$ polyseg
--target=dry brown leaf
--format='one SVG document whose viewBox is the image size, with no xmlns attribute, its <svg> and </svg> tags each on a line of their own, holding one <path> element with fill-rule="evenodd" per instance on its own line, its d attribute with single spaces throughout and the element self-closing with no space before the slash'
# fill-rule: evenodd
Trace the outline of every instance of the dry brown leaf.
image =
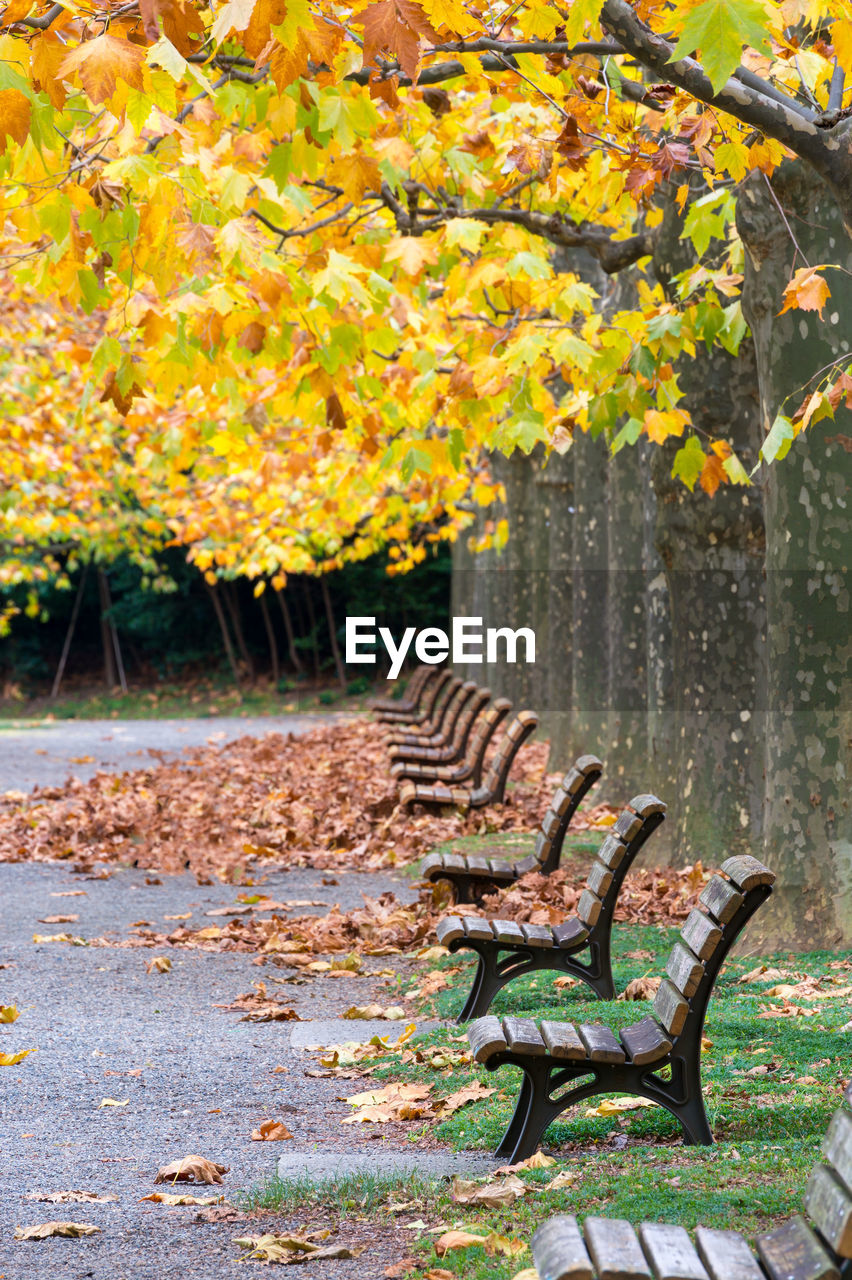
<svg viewBox="0 0 852 1280">
<path fill-rule="evenodd" d="M 97 1203 L 118 1202 L 118 1196 L 110 1193 L 102 1194 L 79 1190 L 63 1190 L 55 1192 L 40 1192 L 36 1191 L 27 1193 L 25 1199 L 34 1201 L 56 1203 L 72 1202 L 91 1203 Z"/>
<path fill-rule="evenodd" d="M 40 918 L 38 923 L 49 924 L 73 923 L 79 920 L 79 914 L 58 914 Z"/>
<path fill-rule="evenodd" d="M 171 958 L 163 956 L 152 957 L 146 966 L 146 973 L 165 973 L 170 971 L 172 966 Z"/>
<path fill-rule="evenodd" d="M 230 1168 L 197 1155 L 190 1155 L 181 1159 L 173 1161 L 158 1170 L 154 1183 L 193 1182 L 209 1184 L 222 1184 L 223 1176 Z"/>
<path fill-rule="evenodd" d="M 38 1224 L 27 1227 L 18 1227 L 13 1237 L 18 1240 L 39 1240 L 57 1236 L 61 1237 L 76 1238 L 92 1235 L 100 1232 L 101 1228 L 92 1224 L 67 1221 L 52 1221 Z"/>
<path fill-rule="evenodd" d="M 141 1201 L 150 1201 L 164 1204 L 168 1206 L 207 1206 L 224 1203 L 223 1196 L 216 1197 L 200 1197 L 185 1193 L 156 1192 L 140 1198 Z"/>
<path fill-rule="evenodd" d="M 477 1246 L 485 1246 L 486 1236 L 461 1230 L 450 1230 L 441 1235 L 435 1243 L 436 1252 L 440 1258 L 452 1250 Z"/>
<path fill-rule="evenodd" d="M 635 1110 L 650 1108 L 657 1106 L 658 1104 L 642 1097 L 630 1096 L 604 1098 L 596 1107 L 587 1109 L 584 1114 L 588 1117 L 605 1116 L 615 1115 Z"/>
<path fill-rule="evenodd" d="M 16 1006 L 0 1006 L 0 1024 L 10 1024 L 17 1020 L 20 1015 Z"/>
<path fill-rule="evenodd" d="M 274 1120 L 268 1120 L 261 1123 L 258 1129 L 253 1130 L 251 1135 L 252 1141 L 276 1141 L 292 1139 L 294 1136 L 283 1122 Z"/>
<path fill-rule="evenodd" d="M 0 1066 L 13 1066 L 18 1064 L 26 1058 L 30 1054 L 36 1051 L 36 1048 L 19 1051 L 14 1053 L 0 1053 Z"/>
<path fill-rule="evenodd" d="M 464 1106 L 491 1096 L 497 1091 L 493 1088 L 488 1088 L 475 1080 L 471 1085 L 466 1086 L 436 1103 L 436 1110 L 443 1118 L 453 1113 Z"/>
<path fill-rule="evenodd" d="M 328 1246 L 317 1244 L 314 1237 L 320 1236 L 327 1238 L 331 1233 L 327 1231 L 316 1233 L 312 1233 L 308 1236 L 285 1236 L 269 1234 L 258 1237 L 252 1236 L 235 1239 L 234 1243 L 243 1249 L 248 1250 L 247 1258 L 258 1261 L 277 1263 L 287 1263 L 328 1259 L 349 1259 L 358 1257 L 367 1246 L 351 1248 L 342 1245 Z"/>
<path fill-rule="evenodd" d="M 556 1160 L 540 1151 L 536 1151 L 529 1157 L 525 1160 L 514 1164 L 499 1167 L 495 1172 L 496 1175 L 510 1174 L 520 1170 L 548 1168 L 556 1164 Z"/>
<path fill-rule="evenodd" d="M 483 1183 L 454 1179 L 452 1186 L 452 1199 L 461 1204 L 472 1204 L 487 1208 L 506 1208 L 535 1188 L 528 1186 L 516 1176 L 512 1175 L 499 1180 Z"/>
<path fill-rule="evenodd" d="M 623 993 L 618 996 L 618 1000 L 652 1000 L 661 984 L 661 977 L 642 977 L 630 980 Z"/>
<path fill-rule="evenodd" d="M 394 1006 L 384 1007 L 378 1004 L 369 1004 L 365 1006 L 353 1006 L 342 1015 L 343 1019 L 354 1020 L 403 1020 L 408 1016 L 406 1010 L 401 1006 Z"/>
</svg>

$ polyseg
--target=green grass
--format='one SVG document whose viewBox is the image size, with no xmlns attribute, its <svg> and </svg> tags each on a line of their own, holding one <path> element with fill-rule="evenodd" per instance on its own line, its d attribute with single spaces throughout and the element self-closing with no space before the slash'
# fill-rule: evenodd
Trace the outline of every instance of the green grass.
<svg viewBox="0 0 852 1280">
<path fill-rule="evenodd" d="M 428 1179 L 407 1172 L 388 1174 L 357 1173 L 320 1179 L 303 1176 L 299 1178 L 283 1180 L 277 1174 L 245 1191 L 238 1192 L 233 1198 L 235 1205 L 243 1211 L 289 1212 L 312 1207 L 335 1207 L 340 1214 L 356 1210 L 369 1213 L 387 1212 L 389 1205 L 414 1201 L 425 1203 L 434 1197 L 435 1184 Z"/>
<path fill-rule="evenodd" d="M 607 1116 L 586 1116 L 602 1098 L 591 1099 L 567 1113 L 547 1131 L 543 1147 L 557 1156 L 557 1165 L 521 1174 L 531 1192 L 508 1209 L 492 1210 L 455 1203 L 447 1182 L 420 1189 L 411 1215 L 431 1226 L 497 1233 L 526 1243 L 542 1220 L 558 1212 L 671 1222 L 693 1229 L 699 1223 L 730 1227 L 751 1237 L 801 1210 L 804 1187 L 850 1069 L 849 999 L 797 1001 L 815 1013 L 812 1017 L 765 1018 L 758 1016 L 781 1002 L 764 994 L 779 979 L 743 984 L 738 979 L 761 963 L 787 971 L 791 982 L 806 974 L 849 986 L 852 963 L 832 952 L 731 957 L 721 972 L 704 1030 L 711 1043 L 702 1058 L 706 1105 L 717 1142 L 710 1148 L 685 1146 L 675 1120 L 659 1108 Z M 460 1109 L 444 1122 L 415 1123 L 410 1134 L 434 1137 L 457 1149 L 494 1149 L 511 1115 L 521 1074 L 509 1066 L 492 1073 L 466 1063 L 435 1071 L 429 1064 L 433 1049 L 465 1050 L 468 1045 L 463 1028 L 453 1026 L 415 1037 L 418 1058 L 403 1063 L 397 1053 L 380 1060 L 370 1079 L 429 1082 L 439 1098 L 477 1080 L 496 1091 L 491 1097 Z M 539 973 L 510 984 L 495 1001 L 494 1012 L 571 1021 L 600 1021 L 617 1029 L 650 1013 L 651 1002 L 599 1002 L 585 985 L 557 991 L 552 985 L 555 974 Z M 478 1246 L 437 1256 L 434 1246 L 437 1233 L 412 1232 L 419 1275 L 439 1267 L 468 1280 L 507 1280 L 532 1262 L 529 1251 L 512 1257 L 490 1256 Z M 621 924 L 614 931 L 614 969 L 618 991 L 633 977 L 661 974 L 676 931 Z M 418 1016 L 452 1017 L 459 1008 L 473 975 L 472 957 L 462 952 L 431 965 L 449 975 L 452 985 L 418 1006 Z M 573 1175 L 570 1187 L 546 1192 L 545 1185 L 561 1170 Z M 369 1188 L 364 1191 L 380 1224 L 389 1211 Z M 747 1075 L 761 1065 L 769 1070 Z"/>
</svg>

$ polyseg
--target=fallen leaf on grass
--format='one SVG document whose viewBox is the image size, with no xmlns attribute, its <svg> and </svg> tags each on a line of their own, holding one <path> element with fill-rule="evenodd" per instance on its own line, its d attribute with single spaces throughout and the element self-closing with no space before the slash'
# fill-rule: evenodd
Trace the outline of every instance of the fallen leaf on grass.
<svg viewBox="0 0 852 1280">
<path fill-rule="evenodd" d="M 356 1020 L 404 1020 L 408 1015 L 406 1010 L 401 1006 L 392 1006 L 386 1007 L 376 1004 L 371 1004 L 364 1006 L 353 1006 L 342 1015 L 343 1019 Z"/>
<path fill-rule="evenodd" d="M 146 966 L 146 972 L 151 973 L 155 972 L 160 973 L 165 973 L 171 971 L 172 963 L 170 957 L 159 956 L 151 959 Z"/>
<path fill-rule="evenodd" d="M 436 1253 L 441 1257 L 451 1250 L 479 1246 L 484 1246 L 486 1237 L 482 1235 L 460 1230 L 452 1230 L 445 1233 L 436 1241 L 435 1246 Z"/>
<path fill-rule="evenodd" d="M 190 1155 L 180 1160 L 176 1160 L 159 1169 L 154 1180 L 155 1184 L 170 1182 L 195 1182 L 209 1184 L 221 1184 L 223 1180 L 222 1175 L 228 1172 L 230 1168 L 196 1155 Z"/>
<path fill-rule="evenodd" d="M 495 1175 L 500 1175 L 511 1174 L 520 1170 L 545 1168 L 553 1166 L 557 1162 L 554 1158 L 546 1155 L 540 1151 L 536 1151 L 529 1157 L 526 1160 L 513 1164 L 502 1166 L 495 1170 Z"/>
<path fill-rule="evenodd" d="M 79 920 L 79 914 L 57 914 L 38 919 L 39 923 L 48 924 L 55 924 L 72 923 Z"/>
<path fill-rule="evenodd" d="M 342 1124 L 363 1123 L 383 1123 L 419 1119 L 429 1113 L 429 1105 L 422 1102 L 431 1091 L 432 1085 L 403 1084 L 393 1083 L 381 1089 L 365 1091 L 344 1099 L 357 1109 L 354 1114 L 343 1118 Z"/>
<path fill-rule="evenodd" d="M 250 1250 L 246 1257 L 258 1261 L 281 1263 L 288 1263 L 326 1259 L 350 1259 L 358 1257 L 367 1246 L 351 1248 L 342 1245 L 332 1246 L 318 1245 L 307 1237 L 268 1234 L 258 1237 L 244 1237 L 235 1239 L 234 1243 L 243 1249 Z M 327 1238 L 330 1232 L 326 1232 L 317 1233 Z"/>
<path fill-rule="evenodd" d="M 436 1112 L 443 1118 L 447 1117 L 465 1105 L 489 1097 L 497 1091 L 493 1088 L 488 1088 L 477 1081 L 470 1085 L 466 1086 L 445 1098 L 437 1101 L 435 1105 Z"/>
<path fill-rule="evenodd" d="M 18 1009 L 14 1006 L 0 1006 L 0 1023 L 12 1024 L 20 1016 Z"/>
<path fill-rule="evenodd" d="M 616 997 L 620 1000 L 647 1000 L 653 998 L 661 984 L 661 977 L 644 977 L 630 980 L 622 994 Z"/>
<path fill-rule="evenodd" d="M 605 1099 L 596 1107 L 587 1109 L 584 1114 L 588 1117 L 607 1116 L 635 1110 L 655 1107 L 659 1104 L 645 1098 L 625 1096 Z"/>
<path fill-rule="evenodd" d="M 545 1191 L 553 1191 L 562 1190 L 574 1184 L 576 1180 L 576 1174 L 565 1171 L 563 1171 L 558 1174 L 548 1183 L 542 1188 Z"/>
<path fill-rule="evenodd" d="M 208 1206 L 223 1203 L 223 1197 L 200 1197 L 185 1193 L 176 1193 L 156 1192 L 140 1198 L 141 1201 L 150 1201 L 164 1204 L 168 1206 Z"/>
<path fill-rule="evenodd" d="M 98 1105 L 98 1109 L 109 1107 L 123 1107 L 129 1104 L 129 1099 L 121 1100 L 117 1100 L 110 1098 L 103 1098 L 101 1102 Z"/>
<path fill-rule="evenodd" d="M 516 1176 L 511 1175 L 500 1180 L 481 1184 L 474 1181 L 465 1181 L 457 1178 L 452 1181 L 452 1199 L 461 1204 L 470 1204 L 488 1208 L 506 1208 L 529 1192 L 534 1191 L 533 1187 L 529 1187 Z"/>
<path fill-rule="evenodd" d="M 0 1066 L 12 1066 L 16 1065 L 22 1061 L 31 1053 L 37 1050 L 33 1048 L 9 1054 L 5 1053 L 0 1053 Z"/>
<path fill-rule="evenodd" d="M 90 1191 L 74 1190 L 64 1190 L 50 1193 L 36 1191 L 27 1193 L 25 1199 L 35 1201 L 55 1203 L 72 1202 L 95 1203 L 118 1202 L 118 1196 L 113 1194 L 98 1194 Z"/>
<path fill-rule="evenodd" d="M 274 1141 L 292 1139 L 293 1135 L 282 1121 L 268 1120 L 261 1123 L 258 1129 L 253 1130 L 251 1137 L 253 1141 Z"/>
<path fill-rule="evenodd" d="M 15 1232 L 14 1238 L 18 1240 L 39 1240 L 56 1236 L 76 1238 L 99 1233 L 102 1229 L 92 1224 L 64 1221 L 53 1221 L 26 1227 L 18 1227 Z"/>
<path fill-rule="evenodd" d="M 526 1268 L 521 1271 L 516 1273 L 512 1278 L 512 1280 L 539 1280 L 538 1272 L 535 1267 L 531 1268 Z"/>
<path fill-rule="evenodd" d="M 745 974 L 738 980 L 740 984 L 747 983 L 772 981 L 773 982 L 778 982 L 789 976 L 789 972 L 778 968 L 770 967 L 762 964 Z"/>
</svg>

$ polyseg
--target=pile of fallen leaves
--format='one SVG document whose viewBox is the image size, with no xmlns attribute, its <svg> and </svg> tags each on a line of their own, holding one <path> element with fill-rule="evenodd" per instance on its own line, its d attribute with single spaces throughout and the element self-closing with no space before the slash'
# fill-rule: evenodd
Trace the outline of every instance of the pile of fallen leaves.
<svg viewBox="0 0 852 1280">
<path fill-rule="evenodd" d="M 245 736 L 229 744 L 188 750 L 180 760 L 163 762 L 158 752 L 150 767 L 119 774 L 100 773 L 88 781 L 71 780 L 63 787 L 38 787 L 28 796 L 18 793 L 0 794 L 0 861 L 71 859 L 80 870 L 90 870 L 96 862 L 132 862 L 140 868 L 167 871 L 191 870 L 202 877 L 238 878 L 248 865 L 306 866 L 321 869 L 373 869 L 409 863 L 439 843 L 482 831 L 530 831 L 538 825 L 559 777 L 545 774 L 547 743 L 525 745 L 515 764 L 506 804 L 462 816 L 451 810 L 410 812 L 399 807 L 380 725 L 360 721 L 321 727 L 300 737 L 270 733 L 261 738 Z M 596 811 L 575 817 L 573 828 L 579 831 L 594 823 Z"/>
</svg>

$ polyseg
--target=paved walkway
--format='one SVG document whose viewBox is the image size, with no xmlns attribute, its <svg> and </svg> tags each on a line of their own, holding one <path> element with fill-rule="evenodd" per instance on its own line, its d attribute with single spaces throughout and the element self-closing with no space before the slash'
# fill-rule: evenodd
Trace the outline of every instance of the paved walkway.
<svg viewBox="0 0 852 1280">
<path fill-rule="evenodd" d="M 261 736 L 269 732 L 300 733 L 330 720 L 328 714 L 258 717 L 218 717 L 163 720 L 9 721 L 0 723 L 0 791 L 15 790 L 27 792 L 36 785 L 61 785 L 71 774 L 85 781 L 103 768 L 118 771 L 142 767 L 150 761 L 150 752 L 179 753 L 189 747 L 226 742 L 247 734 Z"/>
</svg>

